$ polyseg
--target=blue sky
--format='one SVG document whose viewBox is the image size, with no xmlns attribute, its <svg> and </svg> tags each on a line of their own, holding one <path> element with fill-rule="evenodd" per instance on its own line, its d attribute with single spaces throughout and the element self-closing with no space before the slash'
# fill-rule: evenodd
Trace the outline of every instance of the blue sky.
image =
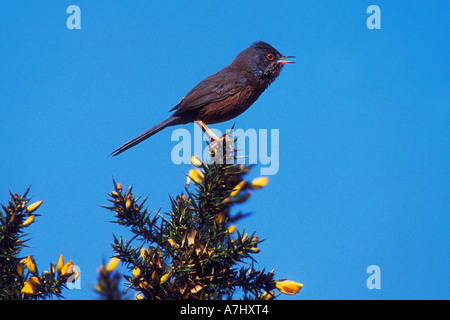
<svg viewBox="0 0 450 320">
<path fill-rule="evenodd" d="M 0 108 L 1 115 L 0 203 L 7 204 L 9 190 L 22 194 L 30 184 L 33 200 L 44 200 L 35 223 L 30 227 L 32 252 L 42 271 L 62 253 L 82 269 L 81 290 L 64 291 L 68 299 L 92 299 L 97 267 L 111 255 L 112 234 L 126 234 L 124 230 L 109 222 L 113 216 L 98 206 L 107 204 L 107 195 L 112 189 L 112 176 L 125 187 L 132 184 L 136 194 L 149 195 L 148 208 L 165 211 L 170 209 L 169 195 L 182 193 L 190 165 L 173 165 L 170 156 L 175 143 L 170 140 L 172 129 L 166 129 L 140 145 L 117 157 L 107 157 L 115 148 L 169 116 L 168 111 L 198 82 L 231 62 L 238 53 L 254 41 L 267 41 L 284 54 L 296 56 L 296 64 L 286 66 L 280 76 L 250 109 L 236 119 L 213 126 L 223 131 L 235 123 L 238 128 L 280 129 L 279 172 L 271 177 L 267 187 L 254 193 L 249 201 L 238 209 L 254 213 L 237 225 L 239 230 L 255 231 L 264 241 L 257 259 L 260 268 L 275 269 L 277 277 L 295 280 L 305 285 L 298 295 L 280 297 L 287 299 L 449 299 L 449 263 L 449 70 L 448 1 L 201 1 L 178 2 L 144 1 L 1 1 L 0 6 Z M 368 30 L 366 8 L 373 3 L 381 7 L 381 30 Z M 68 30 L 66 8 L 73 3 L 81 8 L 81 30 Z M 381 289 L 368 290 L 366 268 L 375 264 L 381 269 Z M 258 165 L 251 176 L 258 177 Z"/>
</svg>

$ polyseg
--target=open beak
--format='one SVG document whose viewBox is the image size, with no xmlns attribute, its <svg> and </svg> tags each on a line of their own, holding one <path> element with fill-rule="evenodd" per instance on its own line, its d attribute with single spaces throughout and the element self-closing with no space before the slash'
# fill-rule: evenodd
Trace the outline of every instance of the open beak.
<svg viewBox="0 0 450 320">
<path fill-rule="evenodd" d="M 294 61 L 286 60 L 283 59 L 294 58 L 296 57 L 294 56 L 284 56 L 280 57 L 277 61 L 277 63 L 286 64 L 291 63 L 295 63 Z"/>
</svg>

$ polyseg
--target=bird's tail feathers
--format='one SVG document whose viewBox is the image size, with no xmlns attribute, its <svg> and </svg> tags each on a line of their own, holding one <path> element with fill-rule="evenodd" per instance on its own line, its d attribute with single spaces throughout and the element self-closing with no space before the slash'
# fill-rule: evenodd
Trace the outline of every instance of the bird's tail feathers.
<svg viewBox="0 0 450 320">
<path fill-rule="evenodd" d="M 111 153 L 112 156 L 116 156 L 127 150 L 132 147 L 142 142 L 167 127 L 179 124 L 179 119 L 176 117 L 171 117 L 156 125 L 150 129 L 133 139 L 129 141 L 120 147 L 115 150 Z"/>
</svg>

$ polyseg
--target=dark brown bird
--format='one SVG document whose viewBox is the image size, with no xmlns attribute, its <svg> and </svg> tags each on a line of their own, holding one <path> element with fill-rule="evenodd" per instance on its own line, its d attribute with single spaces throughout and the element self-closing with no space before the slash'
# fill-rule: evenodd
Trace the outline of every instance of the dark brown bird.
<svg viewBox="0 0 450 320">
<path fill-rule="evenodd" d="M 294 62 L 285 59 L 295 57 L 291 56 L 284 56 L 267 43 L 260 41 L 254 43 L 249 47 L 238 54 L 231 64 L 205 79 L 198 84 L 174 107 L 169 111 L 175 111 L 170 117 L 112 152 L 113 157 L 136 145 L 167 127 L 196 121 L 215 140 L 219 139 L 205 125 L 218 123 L 233 119 L 248 109 L 259 97 L 266 88 L 277 78 L 285 64 Z"/>
</svg>

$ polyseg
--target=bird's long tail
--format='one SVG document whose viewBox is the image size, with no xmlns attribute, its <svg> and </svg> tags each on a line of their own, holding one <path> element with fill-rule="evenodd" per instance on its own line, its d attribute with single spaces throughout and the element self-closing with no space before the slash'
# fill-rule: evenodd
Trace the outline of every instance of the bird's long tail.
<svg viewBox="0 0 450 320">
<path fill-rule="evenodd" d="M 129 141 L 120 147 L 115 150 L 111 153 L 112 156 L 116 156 L 138 144 L 142 142 L 167 127 L 179 124 L 179 118 L 177 117 L 171 117 L 156 125 L 150 129 L 133 139 Z"/>
</svg>

